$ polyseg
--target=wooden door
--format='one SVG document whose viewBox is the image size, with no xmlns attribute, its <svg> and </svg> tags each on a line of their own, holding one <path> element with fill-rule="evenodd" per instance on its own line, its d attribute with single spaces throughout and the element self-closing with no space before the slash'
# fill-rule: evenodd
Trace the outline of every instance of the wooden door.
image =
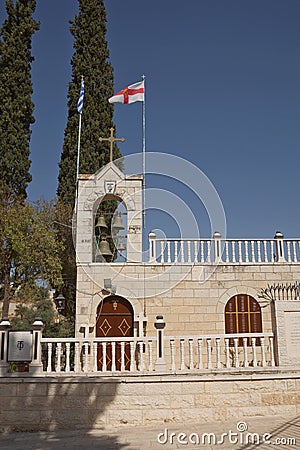
<svg viewBox="0 0 300 450">
<path fill-rule="evenodd" d="M 105 299 L 99 305 L 97 309 L 97 314 L 96 337 L 129 337 L 133 336 L 133 311 L 129 302 L 120 296 L 112 295 Z M 106 360 L 107 370 L 110 371 L 112 367 L 112 347 L 110 343 L 106 343 Z M 115 353 L 115 360 L 116 370 L 121 370 L 121 344 L 116 342 Z M 125 343 L 125 370 L 129 370 L 130 366 L 130 343 Z M 103 348 L 101 342 L 98 345 L 98 370 L 102 370 L 103 364 Z"/>
</svg>

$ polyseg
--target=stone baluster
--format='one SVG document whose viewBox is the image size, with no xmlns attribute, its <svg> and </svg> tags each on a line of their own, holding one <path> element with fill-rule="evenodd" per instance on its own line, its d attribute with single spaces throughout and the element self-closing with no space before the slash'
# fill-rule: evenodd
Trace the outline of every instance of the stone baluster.
<svg viewBox="0 0 300 450">
<path fill-rule="evenodd" d="M 79 373 L 80 371 L 80 346 L 79 342 L 75 342 L 75 357 L 74 366 L 75 373 Z"/>
<path fill-rule="evenodd" d="M 253 363 L 253 367 L 257 367 L 257 363 L 256 346 L 256 339 L 254 336 L 252 339 L 252 349 Z"/>
<path fill-rule="evenodd" d="M 264 239 L 263 244 L 264 258 L 264 262 L 270 262 L 268 261 L 267 246 L 267 241 L 265 240 Z"/>
<path fill-rule="evenodd" d="M 162 263 L 166 262 L 164 260 L 164 241 L 161 241 L 160 244 L 160 262 Z"/>
<path fill-rule="evenodd" d="M 244 244 L 245 246 L 245 262 L 249 262 L 249 258 L 248 245 L 248 241 L 246 240 Z"/>
<path fill-rule="evenodd" d="M 93 372 L 97 372 L 98 370 L 98 344 L 99 343 L 95 342 L 93 344 Z"/>
<path fill-rule="evenodd" d="M 83 370 L 86 374 L 89 370 L 89 346 L 88 342 L 86 342 L 83 344 L 84 354 Z"/>
<path fill-rule="evenodd" d="M 149 360 L 149 365 L 148 369 L 149 371 L 153 371 L 153 343 L 151 339 L 148 342 Z"/>
<path fill-rule="evenodd" d="M 243 262 L 242 251 L 242 243 L 239 239 L 238 244 L 238 262 Z"/>
<path fill-rule="evenodd" d="M 175 359 L 175 341 L 174 339 L 170 339 L 170 348 L 171 364 L 171 370 L 174 371 L 176 370 Z"/>
<path fill-rule="evenodd" d="M 171 263 L 171 242 L 169 241 L 167 241 L 167 262 L 170 263 Z"/>
<path fill-rule="evenodd" d="M 230 360 L 230 354 L 229 343 L 229 339 L 227 338 L 225 338 L 225 350 L 226 364 L 226 368 L 230 368 L 231 367 Z"/>
<path fill-rule="evenodd" d="M 191 263 L 191 241 L 187 241 L 187 254 L 188 252 L 187 258 L 187 262 L 190 263 Z"/>
<path fill-rule="evenodd" d="M 229 259 L 229 242 L 227 241 L 225 241 L 225 262 L 228 262 L 226 263 L 230 262 Z"/>
<path fill-rule="evenodd" d="M 248 361 L 247 344 L 248 339 L 247 338 L 243 338 L 243 344 L 244 360 L 244 367 L 248 367 L 249 365 Z"/>
<path fill-rule="evenodd" d="M 102 342 L 102 360 L 103 358 L 102 367 L 102 372 L 106 372 L 107 370 L 107 363 L 106 346 L 106 342 Z"/>
<path fill-rule="evenodd" d="M 274 348 L 274 340 L 272 336 L 271 335 L 269 339 L 270 349 L 270 354 L 271 366 L 274 367 L 275 365 Z"/>
<path fill-rule="evenodd" d="M 201 241 L 200 244 L 200 261 L 198 262 L 205 262 L 204 249 L 204 241 Z"/>
<path fill-rule="evenodd" d="M 59 341 L 56 346 L 56 364 L 55 371 L 59 373 L 60 371 L 61 373 L 61 344 Z"/>
<path fill-rule="evenodd" d="M 212 369 L 212 351 L 211 340 L 209 337 L 206 342 L 207 344 L 207 353 L 208 365 L 208 369 Z"/>
<path fill-rule="evenodd" d="M 185 358 L 184 343 L 184 339 L 180 339 L 180 370 L 185 370 Z"/>
<path fill-rule="evenodd" d="M 121 371 L 125 371 L 125 342 L 123 341 L 121 341 Z"/>
<path fill-rule="evenodd" d="M 252 263 L 256 262 L 255 251 L 255 241 L 251 240 L 250 242 L 251 252 L 251 261 Z"/>
<path fill-rule="evenodd" d="M 68 342 L 64 345 L 66 345 L 66 363 L 65 370 L 66 372 L 70 372 L 70 342 Z"/>
<path fill-rule="evenodd" d="M 238 343 L 238 338 L 234 338 L 234 358 L 235 368 L 238 368 L 239 366 L 239 360 Z"/>
<path fill-rule="evenodd" d="M 216 338 L 216 350 L 217 356 L 216 354 L 217 359 L 216 363 L 217 365 L 217 369 L 220 369 L 221 367 L 221 362 L 220 345 L 220 338 Z"/>
<path fill-rule="evenodd" d="M 197 241 L 193 241 L 194 249 L 194 261 L 195 263 L 198 262 L 198 243 Z"/>
<path fill-rule="evenodd" d="M 203 349 L 203 342 L 202 338 L 198 338 L 198 368 L 201 369 L 203 368 L 203 353 L 202 355 Z"/>
<path fill-rule="evenodd" d="M 232 262 L 236 262 L 236 258 L 235 245 L 235 241 L 231 241 L 232 247 Z"/>
<path fill-rule="evenodd" d="M 47 372 L 51 372 L 52 370 L 52 342 L 51 342 L 47 344 L 48 349 L 47 350 L 48 355 L 47 356 Z"/>
<path fill-rule="evenodd" d="M 138 344 L 139 362 L 139 371 L 143 372 L 144 370 L 144 353 L 143 351 L 144 343 L 143 341 L 139 341 Z"/>
<path fill-rule="evenodd" d="M 259 263 L 262 262 L 261 255 L 261 242 L 259 239 L 257 242 L 257 260 Z"/>
<path fill-rule="evenodd" d="M 210 264 L 211 260 L 211 243 L 212 245 L 211 241 L 206 241 L 207 247 L 207 262 L 209 262 Z"/>
<path fill-rule="evenodd" d="M 194 368 L 193 350 L 193 338 L 189 338 L 188 343 L 189 341 L 189 366 L 190 370 L 193 370 Z"/>
<path fill-rule="evenodd" d="M 111 342 L 112 356 L 112 360 L 111 371 L 114 372 L 116 371 L 116 342 Z"/>
<path fill-rule="evenodd" d="M 178 263 L 178 241 L 176 240 L 174 244 L 174 262 L 177 263 Z"/>
<path fill-rule="evenodd" d="M 181 253 L 181 262 L 183 262 L 184 264 L 185 260 L 185 256 L 184 245 L 184 241 L 182 240 L 180 241 Z"/>
<path fill-rule="evenodd" d="M 222 253 L 221 250 L 221 235 L 220 233 L 216 231 L 213 235 L 214 243 L 214 262 L 217 263 L 221 260 Z"/>
<path fill-rule="evenodd" d="M 264 337 L 261 337 L 260 339 L 261 349 L 262 365 L 262 367 L 265 367 L 266 365 L 266 359 L 265 346 L 265 342 Z"/>
<path fill-rule="evenodd" d="M 134 346 L 134 341 L 130 341 L 130 372 L 134 372 L 134 350 L 135 344 Z"/>
<path fill-rule="evenodd" d="M 293 262 L 297 262 L 297 256 L 296 245 L 296 241 L 294 241 L 292 242 L 293 250 Z"/>
</svg>

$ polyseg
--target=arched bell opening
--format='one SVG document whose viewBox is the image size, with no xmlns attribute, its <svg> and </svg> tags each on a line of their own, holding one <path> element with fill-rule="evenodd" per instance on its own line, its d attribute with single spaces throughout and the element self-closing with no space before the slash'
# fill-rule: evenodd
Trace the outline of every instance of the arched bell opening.
<svg viewBox="0 0 300 450">
<path fill-rule="evenodd" d="M 117 262 L 126 261 L 127 257 L 127 210 L 122 200 L 112 195 L 106 195 L 99 205 L 94 215 L 94 262 Z"/>
</svg>

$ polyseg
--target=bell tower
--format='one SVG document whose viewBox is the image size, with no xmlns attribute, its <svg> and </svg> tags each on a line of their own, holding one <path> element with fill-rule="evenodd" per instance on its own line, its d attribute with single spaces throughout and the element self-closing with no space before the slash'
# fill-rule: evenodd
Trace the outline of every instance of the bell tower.
<svg viewBox="0 0 300 450">
<path fill-rule="evenodd" d="M 143 179 L 142 175 L 125 175 L 114 163 L 112 161 L 93 175 L 79 175 L 78 198 L 76 220 L 76 249 L 77 265 L 96 263 L 94 264 L 113 263 L 122 254 L 122 261 L 137 263 L 142 261 L 142 187 Z M 122 210 L 107 211 L 101 212 L 101 206 L 105 201 L 110 201 L 120 205 Z"/>
</svg>

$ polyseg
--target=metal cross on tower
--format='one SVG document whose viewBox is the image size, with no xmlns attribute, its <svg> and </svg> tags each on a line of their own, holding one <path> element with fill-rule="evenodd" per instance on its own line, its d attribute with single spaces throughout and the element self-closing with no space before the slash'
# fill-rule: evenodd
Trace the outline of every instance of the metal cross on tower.
<svg viewBox="0 0 300 450">
<path fill-rule="evenodd" d="M 114 127 L 110 128 L 110 137 L 108 138 L 104 138 L 100 137 L 99 140 L 100 142 L 105 141 L 109 141 L 110 143 L 110 162 L 114 161 L 113 160 L 113 145 L 115 141 L 125 142 L 125 138 L 115 138 L 114 135 Z"/>
</svg>

